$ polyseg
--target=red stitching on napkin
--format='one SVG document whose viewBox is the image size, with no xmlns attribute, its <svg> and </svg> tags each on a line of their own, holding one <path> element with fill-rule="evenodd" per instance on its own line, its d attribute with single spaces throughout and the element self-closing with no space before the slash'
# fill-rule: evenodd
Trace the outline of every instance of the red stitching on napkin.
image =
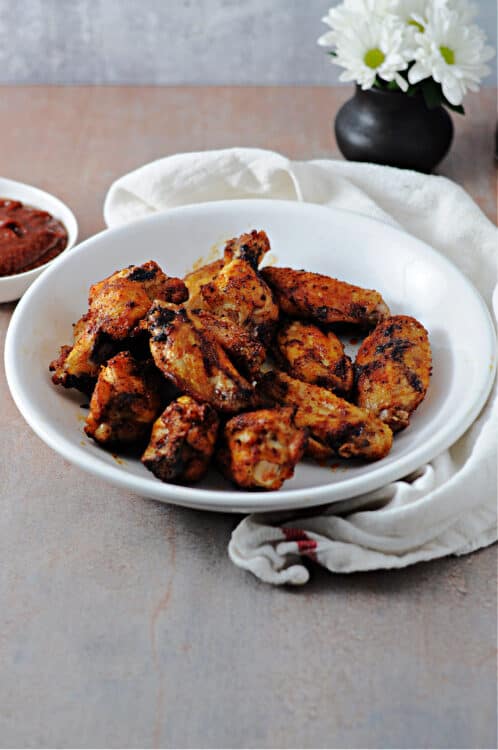
<svg viewBox="0 0 498 750">
<path fill-rule="evenodd" d="M 297 528 L 280 527 L 287 541 L 292 541 L 296 542 L 298 549 L 301 554 L 306 555 L 312 559 L 316 560 L 315 550 L 317 546 L 316 540 L 310 539 L 304 530 Z"/>
</svg>

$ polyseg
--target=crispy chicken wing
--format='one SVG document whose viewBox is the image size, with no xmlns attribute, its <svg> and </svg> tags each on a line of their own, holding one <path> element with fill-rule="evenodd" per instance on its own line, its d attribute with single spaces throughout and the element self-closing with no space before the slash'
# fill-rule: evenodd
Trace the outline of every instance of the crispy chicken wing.
<svg viewBox="0 0 498 750">
<path fill-rule="evenodd" d="M 293 475 L 297 462 L 306 454 L 321 462 L 335 456 L 373 461 L 384 458 L 392 447 L 393 433 L 407 426 L 411 415 L 426 395 L 431 372 L 431 351 L 427 331 L 416 319 L 405 315 L 392 316 L 380 293 L 323 275 L 289 268 L 259 267 L 270 246 L 266 232 L 254 230 L 226 242 L 223 258 L 204 265 L 181 279 L 168 277 L 154 261 L 125 268 L 90 286 L 87 311 L 73 326 L 73 345 L 62 346 L 58 357 L 50 363 L 53 382 L 92 395 L 84 432 L 105 448 L 127 448 L 142 453 L 141 461 L 160 481 L 190 483 L 201 480 L 214 456 L 223 474 L 243 490 L 277 490 Z M 337 324 L 373 329 L 360 346 L 354 366 L 331 327 Z"/>
<path fill-rule="evenodd" d="M 222 258 L 203 266 L 187 274 L 183 279 L 189 293 L 188 299 L 185 303 L 185 307 L 189 309 L 199 309 L 206 306 L 203 298 L 201 294 L 201 287 L 206 284 L 212 281 L 223 267 L 225 260 Z"/>
<path fill-rule="evenodd" d="M 74 344 L 61 346 L 59 356 L 50 363 L 49 370 L 54 372 L 52 379 L 53 383 L 67 388 L 75 388 L 91 396 L 101 366 L 120 349 L 117 341 L 112 339 L 109 335 L 100 329 L 98 317 L 90 310 L 73 325 Z"/>
<path fill-rule="evenodd" d="M 141 444 L 148 438 L 153 421 L 161 410 L 162 405 L 161 388 L 161 376 L 151 363 L 137 362 L 129 352 L 120 352 L 112 358 L 101 369 L 90 403 L 90 407 L 85 426 L 85 432 L 101 445 L 111 447 Z"/>
<path fill-rule="evenodd" d="M 89 315 L 85 315 L 73 326 L 77 333 L 73 346 L 63 345 L 60 349 L 59 356 L 50 363 L 49 370 L 53 372 L 52 380 L 54 384 L 61 385 L 66 388 L 75 388 L 89 395 L 92 393 L 99 373 L 100 366 L 117 351 L 114 344 L 108 337 L 99 335 L 94 329 L 94 321 Z"/>
<path fill-rule="evenodd" d="M 363 342 L 358 352 L 355 365 L 357 381 L 357 402 L 360 407 L 367 409 L 388 424 L 393 431 L 399 431 L 408 425 L 411 414 L 425 397 L 429 384 L 431 369 L 431 350 L 427 331 L 417 320 L 410 316 L 399 315 L 388 318 L 378 325 L 374 330 Z"/>
<path fill-rule="evenodd" d="M 244 260 L 250 263 L 253 268 L 257 268 L 261 262 L 264 256 L 270 249 L 270 243 L 266 232 L 262 231 L 253 230 L 249 233 L 245 233 L 240 235 L 227 241 L 224 250 L 224 265 L 235 259 Z"/>
<path fill-rule="evenodd" d="M 150 348 L 156 365 L 177 387 L 181 391 L 200 401 L 207 402 L 222 412 L 233 413 L 249 408 L 254 405 L 255 392 L 249 382 L 243 378 L 233 365 L 223 349 L 207 330 L 198 330 L 190 320 L 187 312 L 184 308 L 156 301 L 150 310 L 146 322 L 151 335 Z"/>
<path fill-rule="evenodd" d="M 362 458 L 368 460 L 378 460 L 388 454 L 392 444 L 392 433 L 390 428 L 375 416 L 339 397 L 324 388 L 299 381 L 282 372 L 273 371 L 266 374 L 262 380 L 263 389 L 275 402 L 297 407 L 294 419 L 296 426 L 309 429 L 311 438 L 329 448 L 342 458 Z"/>
<path fill-rule="evenodd" d="M 132 265 L 115 273 L 92 286 L 89 293 L 89 310 L 74 326 L 74 343 L 72 347 L 63 347 L 59 356 L 50 365 L 50 370 L 54 371 L 53 382 L 69 388 L 74 387 L 91 394 L 101 365 L 111 356 L 120 350 L 132 347 L 134 338 L 140 338 L 139 321 L 145 317 L 153 299 L 157 298 L 172 302 L 180 302 L 186 299 L 188 292 L 182 280 L 168 277 L 153 260 L 139 266 Z"/>
<path fill-rule="evenodd" d="M 266 267 L 260 273 L 273 291 L 277 302 L 283 312 L 291 317 L 312 320 L 322 324 L 345 323 L 366 326 L 374 325 L 389 314 L 389 309 L 378 292 L 361 288 L 321 274 L 288 268 Z"/>
<path fill-rule="evenodd" d="M 89 296 L 89 305 L 92 310 L 99 306 L 105 305 L 106 295 L 111 294 L 111 304 L 113 292 L 125 289 L 131 289 L 130 282 L 136 287 L 144 291 L 150 302 L 154 300 L 159 299 L 177 304 L 184 302 L 188 296 L 188 290 L 182 279 L 167 276 L 155 261 L 149 261 L 139 266 L 131 265 L 114 273 L 108 277 L 90 287 Z M 118 309 L 120 312 L 119 297 L 118 299 Z"/>
<path fill-rule="evenodd" d="M 321 464 L 336 456 L 334 450 L 323 443 L 320 442 L 309 436 L 305 452 L 305 456 L 309 457 Z"/>
<path fill-rule="evenodd" d="M 353 383 L 353 368 L 350 358 L 345 354 L 343 346 L 338 337 L 332 332 L 324 332 L 312 324 L 299 321 L 288 321 L 281 326 L 276 337 L 276 349 L 287 371 L 295 378 L 344 394 L 350 393 Z"/>
<path fill-rule="evenodd" d="M 141 459 L 144 465 L 157 477 L 165 482 L 173 481 L 190 483 L 199 481 L 206 473 L 214 451 L 219 421 L 216 411 L 207 403 L 200 404 L 189 396 L 183 396 L 168 405 L 153 425 L 151 439 Z"/>
<path fill-rule="evenodd" d="M 225 475 L 240 487 L 248 489 L 278 490 L 286 479 L 292 477 L 296 465 L 302 456 L 307 438 L 306 431 L 295 426 L 293 422 L 294 408 L 276 408 L 244 413 L 234 417 L 227 422 L 223 434 L 223 442 L 217 456 L 220 467 Z"/>
<path fill-rule="evenodd" d="M 269 242 L 265 232 L 254 231 L 249 234 L 244 234 L 237 238 L 230 240 L 225 247 L 223 267 L 213 280 L 201 286 L 200 291 L 208 310 L 216 315 L 229 318 L 241 326 L 245 327 L 263 343 L 267 344 L 273 332 L 279 313 L 271 291 L 257 270 L 257 266 L 269 248 Z"/>
<path fill-rule="evenodd" d="M 244 372 L 251 376 L 258 373 L 266 357 L 266 351 L 262 344 L 244 328 L 228 318 L 217 316 L 205 310 L 190 310 L 189 317 L 197 329 L 207 331 L 225 351 L 236 366 Z"/>
</svg>

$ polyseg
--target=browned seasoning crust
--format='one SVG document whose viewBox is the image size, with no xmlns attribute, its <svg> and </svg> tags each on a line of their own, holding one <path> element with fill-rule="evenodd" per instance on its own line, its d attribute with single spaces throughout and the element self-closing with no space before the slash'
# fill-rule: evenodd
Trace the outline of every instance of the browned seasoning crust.
<svg viewBox="0 0 498 750">
<path fill-rule="evenodd" d="M 69 388 L 75 387 L 87 393 L 91 391 L 98 375 L 100 365 L 120 350 L 129 349 L 133 338 L 140 335 L 139 323 L 145 316 L 154 298 L 178 303 L 186 299 L 188 292 L 182 280 L 167 276 L 153 260 L 138 266 L 132 265 L 115 273 L 90 287 L 88 312 L 74 325 L 74 342 L 72 347 L 63 346 L 60 356 L 50 363 L 50 370 L 54 372 L 52 379 L 54 383 Z"/>
<path fill-rule="evenodd" d="M 292 378 L 285 373 L 275 370 L 266 374 L 260 383 L 265 393 L 277 403 L 297 407 L 293 420 L 297 426 L 309 429 L 310 437 L 343 458 L 360 458 L 371 461 L 378 460 L 386 456 L 392 445 L 392 430 L 379 419 L 365 410 L 337 396 L 328 390 Z"/>
<path fill-rule="evenodd" d="M 153 425 L 151 439 L 142 457 L 142 462 L 156 477 L 165 482 L 169 481 L 191 483 L 199 481 L 206 473 L 214 451 L 219 421 L 217 414 L 209 404 L 201 404 L 188 396 L 182 396 L 168 405 Z"/>
<path fill-rule="evenodd" d="M 152 424 L 162 407 L 159 375 L 151 363 L 137 362 L 129 352 L 120 352 L 108 361 L 101 369 L 91 398 L 89 411 L 84 428 L 86 433 L 102 446 L 109 447 L 116 447 L 142 444 L 148 437 Z"/>
<path fill-rule="evenodd" d="M 286 479 L 292 477 L 296 465 L 303 455 L 307 439 L 307 431 L 297 427 L 293 421 L 294 408 L 263 409 L 238 415 L 228 421 L 223 431 L 223 441 L 217 457 L 220 468 L 226 476 L 241 488 L 265 490 L 278 490 Z"/>
<path fill-rule="evenodd" d="M 305 451 L 305 455 L 310 458 L 321 464 L 336 456 L 334 450 L 323 443 L 322 443 L 309 436 Z"/>
<path fill-rule="evenodd" d="M 358 405 L 367 409 L 388 424 L 393 431 L 403 430 L 408 424 L 410 416 L 425 397 L 429 385 L 431 370 L 431 351 L 428 334 L 422 324 L 412 317 L 404 315 L 396 315 L 383 320 L 362 343 L 358 352 L 355 365 L 357 398 Z"/>
<path fill-rule="evenodd" d="M 73 346 L 62 346 L 58 357 L 50 364 L 54 383 L 77 388 L 92 395 L 85 432 L 103 446 L 143 452 L 142 463 L 162 481 L 189 483 L 202 479 L 215 453 L 219 469 L 238 486 L 250 490 L 279 490 L 304 453 L 321 462 L 334 456 L 374 461 L 385 457 L 392 446 L 393 430 L 403 429 L 427 391 L 432 358 L 426 330 L 415 319 L 403 315 L 391 316 L 379 293 L 314 273 L 270 266 L 260 273 L 258 267 L 270 246 L 266 233 L 254 231 L 227 242 L 223 259 L 198 269 L 183 280 L 168 277 L 154 261 L 126 267 L 90 287 L 88 311 L 73 325 Z M 329 327 L 336 323 L 377 326 L 361 345 L 355 367 L 347 356 L 341 342 Z"/>
<path fill-rule="evenodd" d="M 202 266 L 186 275 L 183 280 L 188 290 L 189 295 L 188 299 L 185 303 L 185 307 L 192 309 L 199 309 L 204 307 L 205 303 L 201 294 L 201 287 L 210 282 L 215 278 L 224 265 L 224 259 L 222 258 Z"/>
<path fill-rule="evenodd" d="M 108 321 L 108 325 L 117 322 L 115 313 L 121 311 L 121 303 L 125 294 L 132 295 L 128 298 L 139 303 L 148 304 L 155 299 L 159 299 L 177 304 L 186 300 L 188 296 L 188 291 L 182 279 L 167 276 L 155 261 L 149 261 L 139 266 L 132 265 L 115 272 L 108 277 L 90 286 L 88 302 L 91 310 L 98 309 L 102 311 L 101 317 L 104 321 L 106 312 L 112 313 L 111 320 Z"/>
<path fill-rule="evenodd" d="M 212 336 L 225 351 L 237 368 L 249 375 L 257 374 L 266 357 L 266 349 L 249 331 L 228 318 L 217 316 L 206 310 L 189 310 L 188 316 L 198 330 L 205 331 Z"/>
<path fill-rule="evenodd" d="M 353 385 L 353 368 L 350 358 L 346 355 L 341 341 L 332 331 L 324 332 L 313 324 L 300 321 L 288 321 L 281 325 L 276 336 L 275 343 L 279 359 L 289 374 L 300 380 L 323 387 L 344 395 L 349 393 Z"/>
<path fill-rule="evenodd" d="M 69 388 L 75 388 L 90 395 L 93 390 L 99 373 L 100 365 L 105 363 L 118 349 L 117 343 L 99 329 L 98 318 L 90 313 L 85 313 L 73 327 L 74 342 L 72 346 L 65 345 L 61 347 L 59 356 L 50 363 L 49 370 L 53 372 L 52 380 L 54 384 Z"/>
<path fill-rule="evenodd" d="M 200 293 L 203 299 L 203 308 L 218 316 L 228 318 L 245 328 L 265 345 L 269 342 L 279 316 L 279 310 L 274 300 L 272 292 L 256 268 L 269 247 L 267 233 L 254 231 L 229 241 L 225 247 L 223 267 L 211 281 L 201 286 Z"/>
<path fill-rule="evenodd" d="M 156 366 L 182 393 L 186 393 L 198 400 L 209 403 L 223 413 L 234 413 L 255 406 L 255 393 L 253 387 L 236 369 L 221 346 L 208 331 L 196 328 L 188 316 L 188 312 L 183 308 L 157 300 L 151 308 L 146 319 L 146 325 L 151 335 L 150 348 Z"/>
<path fill-rule="evenodd" d="M 388 315 L 390 311 L 378 291 L 365 289 L 321 274 L 287 268 L 272 267 L 262 269 L 261 274 L 273 291 L 278 305 L 285 314 L 291 317 L 312 320 L 321 324 L 347 323 L 371 327 Z"/>
</svg>

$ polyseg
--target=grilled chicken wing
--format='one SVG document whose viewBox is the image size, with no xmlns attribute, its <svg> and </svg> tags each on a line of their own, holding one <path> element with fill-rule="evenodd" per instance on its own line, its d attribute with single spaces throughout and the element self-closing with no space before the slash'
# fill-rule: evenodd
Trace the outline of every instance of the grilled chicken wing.
<svg viewBox="0 0 498 750">
<path fill-rule="evenodd" d="M 165 410 L 154 423 L 150 442 L 141 459 L 144 465 L 157 477 L 165 482 L 173 481 L 190 483 L 199 481 L 206 473 L 214 451 L 219 421 L 216 411 L 208 404 L 201 404 L 188 396 L 182 396 L 167 406 Z"/>
<path fill-rule="evenodd" d="M 72 347 L 62 347 L 59 357 L 50 363 L 50 370 L 54 371 L 53 382 L 68 388 L 74 387 L 90 394 L 99 372 L 99 366 L 119 350 L 130 347 L 134 337 L 140 335 L 138 323 L 146 314 L 153 299 L 157 298 L 172 302 L 180 302 L 187 298 L 188 290 L 180 279 L 167 277 L 155 262 L 150 261 L 140 266 L 130 266 L 113 274 L 90 288 L 89 299 L 89 310 L 74 326 L 74 343 Z"/>
<path fill-rule="evenodd" d="M 234 417 L 227 422 L 223 434 L 223 442 L 217 456 L 220 467 L 224 474 L 240 487 L 248 489 L 278 490 L 286 479 L 292 477 L 296 465 L 302 456 L 307 438 L 306 431 L 295 426 L 293 422 L 294 408 L 274 408 L 245 413 Z"/>
<path fill-rule="evenodd" d="M 216 315 L 229 318 L 241 326 L 245 327 L 263 343 L 267 344 L 273 332 L 279 313 L 271 291 L 257 270 L 257 266 L 269 248 L 269 242 L 265 233 L 254 231 L 229 241 L 225 247 L 223 267 L 213 280 L 201 286 L 200 291 L 207 309 Z"/>
<path fill-rule="evenodd" d="M 52 381 L 57 385 L 61 385 L 66 388 L 75 388 L 91 396 L 101 366 L 119 350 L 119 344 L 100 328 L 98 317 L 91 310 L 78 320 L 73 326 L 74 345 L 65 345 L 61 347 L 59 356 L 50 363 L 49 370 L 53 372 Z"/>
<path fill-rule="evenodd" d="M 313 324 L 296 321 L 288 321 L 280 328 L 276 337 L 276 347 L 285 368 L 293 377 L 346 395 L 351 390 L 353 383 L 353 367 L 350 359 L 345 353 L 342 343 L 334 333 L 330 332 L 325 333 Z"/>
<path fill-rule="evenodd" d="M 151 335 L 150 348 L 156 365 L 177 387 L 181 391 L 200 401 L 207 402 L 222 412 L 233 413 L 253 406 L 255 395 L 252 386 L 240 374 L 231 362 L 223 349 L 207 330 L 198 330 L 190 320 L 187 311 L 183 308 L 156 301 L 151 308 L 147 317 L 146 324 Z"/>
<path fill-rule="evenodd" d="M 271 371 L 262 378 L 263 389 L 276 403 L 297 407 L 293 422 L 299 427 L 309 428 L 311 438 L 343 458 L 362 458 L 368 460 L 378 460 L 388 454 L 392 444 L 392 433 L 390 428 L 375 416 L 319 386 L 304 383 L 278 371 Z"/>
<path fill-rule="evenodd" d="M 267 267 L 261 270 L 261 274 L 273 291 L 277 302 L 283 312 L 291 317 L 313 320 L 322 324 L 345 323 L 371 327 L 389 314 L 389 309 L 378 292 L 361 288 L 324 275 L 289 268 Z"/>
<path fill-rule="evenodd" d="M 309 457 L 321 464 L 336 456 L 335 452 L 329 447 L 309 436 L 305 452 L 305 456 Z"/>
<path fill-rule="evenodd" d="M 266 357 L 266 351 L 262 344 L 244 328 L 228 318 L 219 317 L 205 310 L 190 310 L 189 318 L 197 329 L 207 331 L 225 351 L 237 367 L 250 376 L 258 373 Z"/>
<path fill-rule="evenodd" d="M 53 372 L 52 380 L 54 384 L 61 385 L 66 388 L 75 388 L 89 395 L 92 393 L 99 373 L 100 366 L 116 352 L 116 347 L 107 337 L 98 335 L 95 331 L 93 319 L 86 314 L 74 325 L 74 329 L 78 331 L 73 346 L 67 345 L 61 346 L 59 356 L 50 363 L 49 370 Z"/>
<path fill-rule="evenodd" d="M 137 305 L 150 305 L 153 300 L 158 299 L 178 304 L 186 300 L 188 296 L 188 290 L 182 279 L 167 276 L 155 261 L 149 261 L 139 266 L 131 265 L 114 273 L 108 277 L 90 287 L 89 296 L 89 306 L 91 311 L 100 311 L 100 318 L 104 323 L 124 326 L 124 331 L 118 328 L 117 334 L 127 334 L 135 318 L 139 320 L 148 310 L 138 317 L 140 311 L 135 310 Z M 133 311 L 132 318 L 129 317 L 128 309 Z M 135 305 L 125 305 L 131 301 L 135 301 Z"/>
<path fill-rule="evenodd" d="M 411 316 L 391 315 L 380 293 L 313 272 L 271 267 L 257 270 L 270 246 L 266 232 L 254 230 L 226 242 L 224 257 L 187 274 L 184 280 L 168 277 L 154 261 L 127 267 L 90 286 L 87 311 L 73 327 L 73 346 L 62 346 L 59 355 L 50 365 L 54 383 L 91 393 L 90 408 L 84 432 L 104 447 L 144 450 L 141 461 L 159 480 L 188 483 L 202 479 L 214 455 L 223 473 L 239 487 L 254 490 L 278 490 L 293 471 L 304 453 L 320 461 L 335 456 L 376 461 L 389 454 L 394 432 L 403 429 L 427 392 L 431 370 L 431 353 L 427 330 Z M 336 324 L 375 328 L 362 343 L 354 366 L 330 326 Z M 271 342 L 275 363 L 265 355 Z M 337 393 L 356 399 L 352 404 Z"/>
<path fill-rule="evenodd" d="M 393 431 L 400 431 L 408 425 L 411 414 L 425 397 L 428 388 L 431 371 L 431 350 L 427 331 L 417 320 L 410 316 L 399 315 L 388 318 L 378 325 L 374 330 L 363 342 L 358 352 L 355 365 L 357 381 L 357 402 L 360 407 L 367 409 L 388 424 Z"/>
<path fill-rule="evenodd" d="M 85 432 L 101 445 L 110 447 L 136 445 L 144 442 L 147 438 L 154 420 L 162 408 L 161 385 L 161 376 L 151 363 L 137 362 L 129 352 L 120 352 L 112 358 L 101 369 L 90 403 L 90 409 L 85 426 Z"/>
<path fill-rule="evenodd" d="M 224 259 L 218 259 L 195 270 L 186 275 L 183 280 L 188 290 L 189 294 L 188 300 L 184 303 L 188 309 L 199 309 L 206 306 L 203 298 L 201 294 L 201 287 L 206 284 L 212 281 L 224 266 Z"/>
</svg>

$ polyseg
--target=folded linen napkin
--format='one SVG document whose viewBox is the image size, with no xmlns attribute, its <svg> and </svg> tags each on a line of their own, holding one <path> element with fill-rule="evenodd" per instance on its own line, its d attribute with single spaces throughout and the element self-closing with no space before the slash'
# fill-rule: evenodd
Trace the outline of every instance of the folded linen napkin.
<svg viewBox="0 0 498 750">
<path fill-rule="evenodd" d="M 317 509 L 291 513 L 253 514 L 242 521 L 233 532 L 228 551 L 233 562 L 272 584 L 304 584 L 310 576 L 304 561 L 310 558 L 334 572 L 349 572 L 382 568 L 397 568 L 451 554 L 463 555 L 497 541 L 498 392 L 496 382 L 488 402 L 470 429 L 451 448 L 407 478 L 365 495 Z M 470 278 L 498 319 L 498 232 L 464 191 L 448 179 L 368 164 L 321 160 L 294 162 L 275 152 L 246 148 L 173 155 L 144 166 L 114 182 L 105 200 L 104 215 L 108 227 L 116 226 L 148 214 L 191 203 L 225 199 L 260 198 L 306 201 L 357 211 L 398 226 L 436 248 L 455 263 Z"/>
</svg>

